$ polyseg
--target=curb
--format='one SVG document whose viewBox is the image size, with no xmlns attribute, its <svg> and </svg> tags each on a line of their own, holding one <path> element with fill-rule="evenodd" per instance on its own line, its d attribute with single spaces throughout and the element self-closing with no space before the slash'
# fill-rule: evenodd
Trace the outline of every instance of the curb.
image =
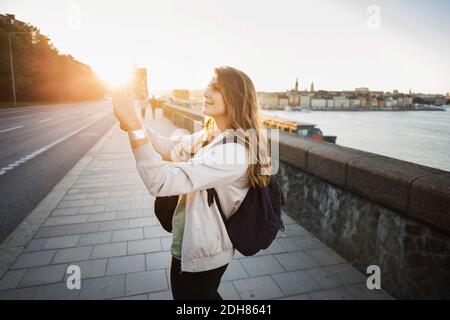
<svg viewBox="0 0 450 320">
<path fill-rule="evenodd" d="M 0 279 L 1 279 L 25 248 L 28 243 L 39 229 L 67 192 L 78 178 L 83 171 L 91 162 L 96 154 L 110 137 L 115 129 L 119 126 L 116 122 L 85 154 L 53 188 L 39 203 L 31 212 L 14 230 L 0 245 Z"/>
</svg>

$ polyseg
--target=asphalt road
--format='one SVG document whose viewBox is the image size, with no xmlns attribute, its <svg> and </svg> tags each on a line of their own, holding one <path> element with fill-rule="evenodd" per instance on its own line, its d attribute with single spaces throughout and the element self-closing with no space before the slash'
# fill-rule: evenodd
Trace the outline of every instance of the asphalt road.
<svg viewBox="0 0 450 320">
<path fill-rule="evenodd" d="M 112 113 L 111 100 L 93 102 L 0 109 L 0 243 L 6 238 L 91 147 L 99 140 L 116 121 Z"/>
</svg>

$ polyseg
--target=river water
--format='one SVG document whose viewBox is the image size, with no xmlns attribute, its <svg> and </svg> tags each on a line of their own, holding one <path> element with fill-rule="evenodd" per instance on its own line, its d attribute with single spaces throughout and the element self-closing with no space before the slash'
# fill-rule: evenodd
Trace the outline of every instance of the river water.
<svg viewBox="0 0 450 320">
<path fill-rule="evenodd" d="M 450 171 L 450 107 L 447 107 L 447 111 L 443 112 L 437 111 L 415 111 L 393 112 L 386 111 L 360 112 L 328 111 L 296 112 L 262 110 L 263 115 L 268 116 L 272 115 L 289 120 L 294 120 L 314 123 L 321 129 L 324 135 L 333 135 L 337 136 L 336 144 L 407 161 L 443 170 Z"/>
</svg>

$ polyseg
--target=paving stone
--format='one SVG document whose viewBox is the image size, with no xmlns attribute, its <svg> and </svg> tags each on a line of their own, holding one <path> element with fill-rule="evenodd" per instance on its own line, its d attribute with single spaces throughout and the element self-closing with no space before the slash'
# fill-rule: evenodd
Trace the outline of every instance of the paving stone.
<svg viewBox="0 0 450 320">
<path fill-rule="evenodd" d="M 17 270 L 9 271 L 1 278 L 0 283 L 0 290 L 3 290 L 12 289 L 16 288 L 22 279 L 25 274 L 27 270 L 25 269 L 20 269 L 22 270 Z"/>
<path fill-rule="evenodd" d="M 122 203 L 127 202 L 131 203 L 140 202 L 142 201 L 142 196 L 125 196 L 127 197 L 122 197 L 118 198 L 121 200 L 118 202 Z"/>
<path fill-rule="evenodd" d="M 28 268 L 30 267 L 37 266 L 46 265 L 50 264 L 51 261 L 56 251 L 57 250 L 49 250 L 47 251 L 42 251 L 29 253 L 25 253 L 21 254 L 11 268 L 12 269 Z"/>
<path fill-rule="evenodd" d="M 131 219 L 140 218 L 144 217 L 144 210 L 142 209 L 131 209 L 133 210 L 129 210 L 117 211 L 116 216 L 117 219 Z"/>
<path fill-rule="evenodd" d="M 280 239 L 275 239 L 267 249 L 261 250 L 254 256 L 257 256 L 262 255 L 275 254 L 285 252 L 287 251 L 282 247 L 278 241 Z"/>
<path fill-rule="evenodd" d="M 58 207 L 59 208 L 79 207 L 94 205 L 95 201 L 94 199 L 90 199 L 88 200 L 83 200 L 65 201 L 61 201 Z"/>
<path fill-rule="evenodd" d="M 68 289 L 66 282 L 48 285 L 38 287 L 37 291 L 33 299 L 36 300 L 75 300 L 79 297 L 81 289 Z"/>
<path fill-rule="evenodd" d="M 311 299 L 307 294 L 304 294 L 300 295 L 295 295 L 282 298 L 278 299 L 281 300 L 311 300 Z"/>
<path fill-rule="evenodd" d="M 106 213 L 102 213 L 90 214 L 88 221 L 105 221 L 114 220 L 115 218 L 116 213 L 114 212 L 104 212 Z"/>
<path fill-rule="evenodd" d="M 44 225 L 47 226 L 65 225 L 68 224 L 75 224 L 87 222 L 89 216 L 85 215 L 71 215 L 69 216 L 63 216 L 51 217 L 47 219 Z"/>
<path fill-rule="evenodd" d="M 91 222 L 87 223 L 70 225 L 67 228 L 67 234 L 79 234 L 90 233 L 98 231 L 99 227 L 99 223 L 97 222 Z"/>
<path fill-rule="evenodd" d="M 105 198 L 109 197 L 110 192 L 100 192 L 96 193 L 88 194 L 86 197 L 86 199 L 92 199 Z"/>
<path fill-rule="evenodd" d="M 119 199 L 117 198 L 104 198 L 100 199 L 95 199 L 95 205 L 106 205 L 110 204 L 119 203 Z"/>
<path fill-rule="evenodd" d="M 56 254 L 53 260 L 53 264 L 68 262 L 75 261 L 88 260 L 91 255 L 91 254 L 93 247 L 91 246 L 86 246 L 82 247 L 78 247 L 62 249 L 57 250 Z"/>
<path fill-rule="evenodd" d="M 97 244 L 110 243 L 112 238 L 112 231 L 107 231 L 103 232 L 100 232 L 84 234 L 80 235 L 78 246 L 92 245 Z"/>
<path fill-rule="evenodd" d="M 111 257 L 122 256 L 126 255 L 127 247 L 127 243 L 125 242 L 120 242 L 116 243 L 102 244 L 96 245 L 94 246 L 91 257 L 92 259 L 99 258 L 104 258 Z"/>
<path fill-rule="evenodd" d="M 80 193 L 76 194 L 73 194 L 67 195 L 61 200 L 65 202 L 66 201 L 78 200 L 82 200 L 86 199 L 87 194 L 85 193 Z"/>
<path fill-rule="evenodd" d="M 341 286 L 328 272 L 323 269 L 324 268 L 318 267 L 320 268 L 315 268 L 306 270 L 307 273 L 324 289 L 328 289 L 337 287 Z"/>
<path fill-rule="evenodd" d="M 147 270 L 159 269 L 168 268 L 170 267 L 171 256 L 171 252 L 158 252 L 156 253 L 150 253 L 145 255 L 146 259 L 146 264 Z"/>
<path fill-rule="evenodd" d="M 70 236 L 66 236 L 56 237 L 49 238 L 46 244 L 45 245 L 45 249 L 58 249 L 63 248 L 72 247 L 76 245 L 78 241 L 80 236 L 78 235 L 74 235 Z"/>
<path fill-rule="evenodd" d="M 161 251 L 161 243 L 160 239 L 156 238 L 152 239 L 138 240 L 128 242 L 128 254 L 150 253 L 151 252 Z"/>
<path fill-rule="evenodd" d="M 238 293 L 243 300 L 260 300 L 273 299 L 278 298 L 283 296 L 283 294 L 277 285 L 270 276 L 264 276 L 260 277 L 232 281 Z"/>
<path fill-rule="evenodd" d="M 116 198 L 117 200 L 117 198 L 122 196 L 126 196 L 130 195 L 131 192 L 129 191 L 124 190 L 122 191 L 111 191 L 110 193 L 110 197 Z"/>
<path fill-rule="evenodd" d="M 126 241 L 143 239 L 143 229 L 141 228 L 136 228 L 134 229 L 119 230 L 113 231 L 112 241 L 114 242 L 121 241 Z"/>
<path fill-rule="evenodd" d="M 113 299 L 114 300 L 148 300 L 148 298 L 147 294 L 141 294 L 139 295 L 129 296 Z"/>
<path fill-rule="evenodd" d="M 45 238 L 59 236 L 63 235 L 67 235 L 68 226 L 66 225 L 62 225 L 64 226 L 60 226 L 46 227 L 44 226 L 39 229 L 35 235 L 34 238 Z"/>
<path fill-rule="evenodd" d="M 286 237 L 288 238 L 280 238 L 276 239 L 276 240 L 280 246 L 288 252 L 293 251 L 297 251 L 300 249 L 295 243 L 292 239 L 294 239 L 290 237 Z"/>
<path fill-rule="evenodd" d="M 164 251 L 168 251 L 171 250 L 172 241 L 172 237 L 163 237 L 161 238 L 160 238 L 162 246 L 162 250 Z"/>
<path fill-rule="evenodd" d="M 286 214 L 284 213 L 282 213 L 281 217 L 284 225 L 287 226 L 285 225 L 293 224 L 297 224 L 297 222 L 292 218 Z"/>
<path fill-rule="evenodd" d="M 145 263 L 145 258 L 143 254 L 140 255 L 127 256 L 119 257 L 113 257 L 108 260 L 107 269 L 107 276 L 112 275 L 124 273 L 137 272 L 146 270 Z"/>
<path fill-rule="evenodd" d="M 125 286 L 125 275 L 120 275 L 98 278 L 85 280 L 83 283 L 80 295 L 80 299 L 86 300 L 101 299 L 101 300 L 106 299 L 116 298 L 124 296 Z"/>
<path fill-rule="evenodd" d="M 342 263 L 346 262 L 345 261 L 345 260 L 332 250 L 330 248 L 326 247 L 327 248 L 323 248 L 311 250 L 307 250 L 306 253 L 315 261 L 320 265 L 323 266 L 332 265 Z"/>
<path fill-rule="evenodd" d="M 152 271 L 147 271 L 135 273 L 127 274 L 126 277 L 126 284 L 125 295 L 132 295 L 144 293 L 148 293 L 160 291 L 169 289 L 166 277 L 166 274 L 164 270 L 154 270 Z"/>
<path fill-rule="evenodd" d="M 257 256 L 253 257 L 248 257 L 240 259 L 240 261 L 243 265 L 247 271 L 252 277 L 274 273 L 284 272 L 285 270 L 277 260 L 272 256 Z"/>
<path fill-rule="evenodd" d="M 334 289 L 329 289 L 316 292 L 307 294 L 314 300 L 355 300 L 355 299 L 349 291 L 344 288 L 332 288 Z"/>
<path fill-rule="evenodd" d="M 45 250 L 45 247 L 48 240 L 48 238 L 42 238 L 40 239 L 34 239 L 30 241 L 24 250 L 24 252 L 28 252 L 39 251 Z"/>
<path fill-rule="evenodd" d="M 105 212 L 105 205 L 92 205 L 94 206 L 81 207 L 79 211 L 79 214 L 88 214 L 97 213 L 101 213 Z"/>
<path fill-rule="evenodd" d="M 286 295 L 293 295 L 311 292 L 321 290 L 321 287 L 314 280 L 309 274 L 304 271 L 296 271 L 292 272 L 289 272 L 271 275 L 274 280 L 285 294 Z"/>
<path fill-rule="evenodd" d="M 31 300 L 35 294 L 37 290 L 37 287 L 33 287 L 29 288 L 25 288 L 0 291 L 0 300 Z"/>
<path fill-rule="evenodd" d="M 157 225 L 157 219 L 154 217 L 147 217 L 143 218 L 139 218 L 131 219 L 129 221 L 129 227 L 131 228 L 144 227 Z"/>
<path fill-rule="evenodd" d="M 80 268 L 81 274 L 81 279 L 84 279 L 102 277 L 106 275 L 106 273 L 107 259 L 95 259 L 97 260 L 92 260 L 76 261 L 71 263 L 71 265 L 76 265 Z M 65 278 L 66 280 L 69 275 L 67 274 Z"/>
<path fill-rule="evenodd" d="M 108 205 L 107 203 L 105 210 L 108 211 L 118 211 L 129 210 L 130 208 L 130 203 L 109 203 Z"/>
<path fill-rule="evenodd" d="M 311 234 L 299 224 L 290 224 L 285 226 L 285 230 L 284 233 L 288 236 L 294 237 L 295 236 L 306 236 Z"/>
<path fill-rule="evenodd" d="M 38 285 L 56 283 L 62 281 L 68 266 L 66 263 L 62 265 L 54 265 L 38 267 L 34 267 L 29 269 L 20 283 L 19 287 L 35 286 Z"/>
<path fill-rule="evenodd" d="M 224 300 L 239 300 L 241 299 L 237 291 L 232 282 L 226 281 L 228 282 L 223 282 L 223 280 L 220 284 L 218 291 L 221 296 Z"/>
<path fill-rule="evenodd" d="M 316 238 L 311 236 L 302 236 L 298 237 L 293 237 L 292 240 L 300 250 L 307 250 L 324 248 L 327 246 L 326 245 Z"/>
<path fill-rule="evenodd" d="M 361 283 L 366 283 L 366 277 L 356 269 L 346 262 L 342 264 L 324 267 L 324 269 L 328 272 L 340 283 L 345 286 Z"/>
<path fill-rule="evenodd" d="M 75 215 L 77 214 L 79 209 L 78 207 L 76 207 L 72 208 L 56 209 L 52 212 L 52 215 L 53 217 L 58 216 Z"/>
<path fill-rule="evenodd" d="M 129 226 L 129 221 L 127 220 L 117 220 L 118 218 L 116 214 L 116 219 L 115 221 L 111 221 L 101 222 L 100 223 L 99 231 L 105 231 L 116 230 L 127 229 Z"/>
<path fill-rule="evenodd" d="M 146 201 L 141 201 L 137 202 L 131 203 L 131 209 L 151 209 L 153 208 L 153 204 Z"/>
<path fill-rule="evenodd" d="M 173 296 L 171 291 L 170 290 L 166 290 L 166 291 L 157 292 L 148 294 L 148 299 L 151 300 L 173 300 Z"/>
<path fill-rule="evenodd" d="M 288 271 L 301 270 L 316 267 L 318 266 L 318 263 L 312 260 L 310 256 L 300 251 L 284 253 L 274 255 L 274 256 L 284 268 Z"/>
<path fill-rule="evenodd" d="M 366 282 L 362 284 L 352 285 L 348 287 L 347 286 L 347 290 L 357 299 L 360 300 L 393 300 L 394 298 L 384 290 L 382 289 L 369 289 L 368 290 Z"/>
<path fill-rule="evenodd" d="M 170 233 L 166 231 L 160 226 L 152 226 L 148 227 L 144 227 L 144 237 L 146 238 L 165 237 L 171 236 L 171 233 Z"/>
<path fill-rule="evenodd" d="M 223 276 L 222 277 L 222 281 L 229 281 L 233 280 L 249 278 L 249 275 L 243 266 L 240 260 L 238 259 L 233 259 L 229 264 Z"/>
</svg>

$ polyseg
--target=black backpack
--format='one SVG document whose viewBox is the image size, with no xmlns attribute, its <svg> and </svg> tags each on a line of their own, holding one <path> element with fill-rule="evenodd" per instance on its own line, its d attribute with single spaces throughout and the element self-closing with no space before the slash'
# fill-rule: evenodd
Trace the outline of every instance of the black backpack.
<svg viewBox="0 0 450 320">
<path fill-rule="evenodd" d="M 255 254 L 260 250 L 268 248 L 275 238 L 279 230 L 285 231 L 281 215 L 281 207 L 285 202 L 283 194 L 276 175 L 270 175 L 269 184 L 265 187 L 250 187 L 243 201 L 237 211 L 227 220 L 222 210 L 217 192 L 214 188 L 207 189 L 209 207 L 215 201 L 227 230 L 229 236 L 235 249 L 245 256 L 250 256 Z M 178 202 L 179 195 L 164 197 L 156 197 L 155 204 L 155 213 L 161 224 L 166 231 L 172 232 L 172 219 L 174 211 Z M 227 143 L 226 138 L 221 141 Z M 236 136 L 233 141 L 236 142 Z"/>
<path fill-rule="evenodd" d="M 275 238 L 280 229 L 284 232 L 284 227 L 281 215 L 281 207 L 285 202 L 283 194 L 276 175 L 271 175 L 267 187 L 250 187 L 243 201 L 235 213 L 227 220 L 222 210 L 217 192 L 214 188 L 207 189 L 208 195 L 208 204 L 210 207 L 215 200 L 223 221 L 235 249 L 245 256 L 250 256 L 255 254 L 260 250 L 268 248 Z M 223 144 L 228 143 L 224 137 Z M 236 136 L 234 140 L 236 143 Z"/>
</svg>

